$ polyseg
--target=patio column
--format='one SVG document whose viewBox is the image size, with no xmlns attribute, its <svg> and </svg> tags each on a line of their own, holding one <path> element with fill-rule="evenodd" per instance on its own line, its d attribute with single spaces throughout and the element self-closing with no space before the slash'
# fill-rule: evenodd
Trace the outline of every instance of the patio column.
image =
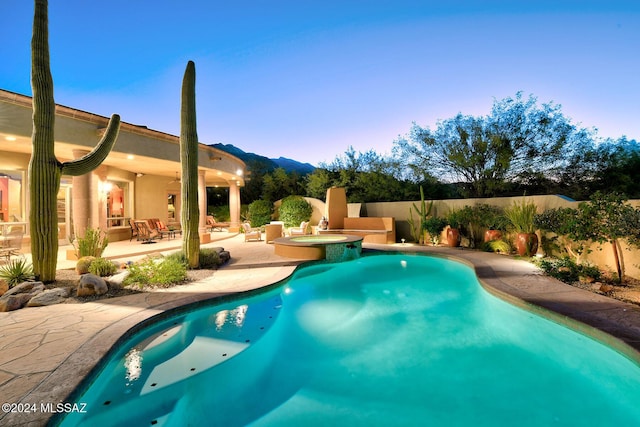
<svg viewBox="0 0 640 427">
<path fill-rule="evenodd" d="M 72 212 L 73 230 L 69 230 L 68 234 L 83 236 L 87 228 L 99 228 L 106 229 L 106 193 L 102 184 L 106 181 L 106 166 L 102 165 L 92 172 L 82 175 L 72 177 Z M 79 158 L 89 153 L 87 150 L 73 150 L 74 158 Z"/>
<path fill-rule="evenodd" d="M 198 192 L 199 214 L 199 229 L 201 232 L 206 230 L 207 201 L 206 185 L 205 180 L 205 176 L 206 172 L 203 170 L 198 170 Z"/>
<path fill-rule="evenodd" d="M 230 226 L 229 231 L 238 231 L 240 226 L 240 194 L 239 187 L 237 181 L 233 180 L 229 183 L 229 197 L 230 219 Z"/>
<path fill-rule="evenodd" d="M 86 228 L 91 226 L 91 173 L 72 177 L 72 230 L 67 231 L 69 235 L 76 236 L 76 231 L 79 236 L 83 236 Z M 77 159 L 89 153 L 88 151 L 82 150 L 73 150 L 73 156 Z"/>
</svg>

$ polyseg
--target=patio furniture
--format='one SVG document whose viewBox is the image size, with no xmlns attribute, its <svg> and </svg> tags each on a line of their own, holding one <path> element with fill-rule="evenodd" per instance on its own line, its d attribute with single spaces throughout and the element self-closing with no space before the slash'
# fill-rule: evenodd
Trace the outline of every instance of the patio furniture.
<svg viewBox="0 0 640 427">
<path fill-rule="evenodd" d="M 282 223 L 271 223 L 265 225 L 265 239 L 266 243 L 271 243 L 277 238 L 283 237 L 283 227 Z"/>
<path fill-rule="evenodd" d="M 212 232 L 217 230 L 218 231 L 223 231 L 223 228 L 227 228 L 231 225 L 230 224 L 229 222 L 218 222 L 213 215 L 208 215 L 206 218 L 206 224 L 210 231 Z"/>
<path fill-rule="evenodd" d="M 155 243 L 154 240 L 161 236 L 157 229 L 151 229 L 148 222 L 144 220 L 138 220 L 134 222 L 137 229 L 139 240 L 142 240 L 143 244 Z"/>
<path fill-rule="evenodd" d="M 129 222 L 131 230 L 131 235 L 129 240 L 131 241 L 134 238 L 132 237 L 136 237 L 136 240 L 140 240 L 139 237 L 137 228 L 133 219 L 129 219 Z"/>
<path fill-rule="evenodd" d="M 261 232 L 259 228 L 252 228 L 250 224 L 251 223 L 246 223 L 246 222 L 242 224 L 242 227 L 244 231 L 245 241 L 246 242 L 250 240 L 256 240 L 261 241 Z"/>
<path fill-rule="evenodd" d="M 158 220 L 157 222 L 156 220 L 156 229 L 160 234 L 161 238 L 165 238 L 163 237 L 166 236 L 170 239 L 175 238 L 176 233 L 181 235 L 182 231 L 179 227 L 172 226 L 168 226 L 162 221 Z"/>
<path fill-rule="evenodd" d="M 11 226 L 7 228 L 7 233 L 0 236 L 0 257 L 6 258 L 6 261 L 9 262 L 12 256 L 16 256 L 21 255 L 22 239 L 23 241 L 24 232 L 21 226 Z"/>
<path fill-rule="evenodd" d="M 302 221 L 299 227 L 290 227 L 289 232 L 290 236 L 299 235 L 304 235 L 308 234 L 307 230 L 309 223 L 308 221 Z"/>
</svg>

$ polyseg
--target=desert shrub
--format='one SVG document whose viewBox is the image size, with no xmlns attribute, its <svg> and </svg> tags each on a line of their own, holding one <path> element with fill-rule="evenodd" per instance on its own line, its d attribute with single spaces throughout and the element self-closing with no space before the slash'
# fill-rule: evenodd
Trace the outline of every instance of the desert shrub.
<svg viewBox="0 0 640 427">
<path fill-rule="evenodd" d="M 118 269 L 117 265 L 113 262 L 105 258 L 100 257 L 95 259 L 91 262 L 89 266 L 88 271 L 93 274 L 101 277 L 110 276 L 116 273 Z"/>
<path fill-rule="evenodd" d="M 221 265 L 221 261 L 218 254 L 217 250 L 209 248 L 201 248 L 199 258 L 200 263 L 199 268 L 202 269 L 212 269 L 216 268 Z M 183 251 L 180 251 L 167 255 L 164 260 L 169 259 L 183 264 L 186 266 L 188 265 L 186 256 Z"/>
<path fill-rule="evenodd" d="M 217 251 L 213 249 L 204 248 L 200 250 L 200 268 L 205 269 L 213 269 L 218 267 L 221 263 L 220 258 Z"/>
<path fill-rule="evenodd" d="M 494 240 L 487 242 L 482 243 L 482 250 L 489 252 L 495 252 L 509 254 L 512 250 L 510 243 L 505 240 L 501 239 L 496 239 L 498 240 Z"/>
<path fill-rule="evenodd" d="M 80 258 L 79 258 L 76 264 L 76 272 L 81 275 L 84 274 L 89 273 L 91 264 L 96 260 L 96 257 L 92 256 L 84 256 Z"/>
<path fill-rule="evenodd" d="M 163 258 L 150 258 L 146 259 L 141 262 L 133 264 L 129 267 L 130 274 L 124 281 L 124 286 L 138 285 L 139 287 L 150 286 L 167 287 L 178 284 L 185 281 L 187 277 L 186 273 L 187 269 L 186 265 L 175 258 L 169 257 Z"/>
<path fill-rule="evenodd" d="M 185 265 L 185 267 L 188 267 L 188 260 L 185 253 L 181 250 L 182 251 L 175 252 L 165 256 L 164 259 L 174 261 Z"/>
<path fill-rule="evenodd" d="M 25 281 L 33 281 L 35 278 L 32 266 L 25 258 L 20 257 L 9 261 L 7 264 L 0 266 L 0 278 L 7 282 L 9 289 Z"/>
<path fill-rule="evenodd" d="M 313 210 L 312 206 L 301 196 L 288 196 L 282 200 L 279 210 L 279 219 L 284 222 L 285 227 L 292 227 L 299 226 L 301 222 L 308 221 L 311 217 Z"/>
<path fill-rule="evenodd" d="M 228 204 L 221 206 L 208 206 L 207 211 L 212 215 L 219 221 L 230 221 L 230 209 Z"/>
<path fill-rule="evenodd" d="M 85 256 L 101 257 L 108 244 L 108 238 L 106 232 L 97 229 L 87 228 L 83 237 L 79 237 L 75 239 L 71 239 L 71 243 L 76 251 L 76 255 L 79 259 Z"/>
<path fill-rule="evenodd" d="M 600 270 L 596 267 L 589 264 L 577 264 L 569 257 L 562 257 L 564 258 L 544 259 L 540 260 L 537 264 L 543 270 L 545 274 L 558 279 L 566 283 L 573 283 L 579 281 L 580 277 L 590 277 L 596 280 L 599 280 L 601 276 Z"/>
<path fill-rule="evenodd" d="M 248 219 L 250 222 L 252 227 L 260 227 L 270 222 L 271 221 L 272 207 L 271 202 L 264 200 L 256 200 L 248 205 Z"/>
<path fill-rule="evenodd" d="M 432 242 L 432 244 L 436 245 L 439 243 L 441 234 L 444 229 L 447 225 L 447 220 L 443 218 L 431 216 L 423 221 L 422 228 L 428 232 Z"/>
</svg>

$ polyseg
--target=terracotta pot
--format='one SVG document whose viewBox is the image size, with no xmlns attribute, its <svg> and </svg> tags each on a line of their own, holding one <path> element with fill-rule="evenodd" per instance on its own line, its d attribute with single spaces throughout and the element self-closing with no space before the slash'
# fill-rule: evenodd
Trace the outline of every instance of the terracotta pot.
<svg viewBox="0 0 640 427">
<path fill-rule="evenodd" d="M 533 256 L 536 254 L 538 246 L 538 236 L 534 233 L 518 233 L 516 240 L 516 246 L 518 255 L 523 256 Z"/>
<path fill-rule="evenodd" d="M 490 229 L 486 231 L 484 235 L 484 242 L 488 242 L 501 239 L 503 233 L 499 230 L 494 230 Z"/>
<path fill-rule="evenodd" d="M 458 247 L 460 244 L 460 237 L 459 230 L 454 228 L 448 228 L 446 235 L 447 237 L 447 245 L 450 247 Z"/>
</svg>

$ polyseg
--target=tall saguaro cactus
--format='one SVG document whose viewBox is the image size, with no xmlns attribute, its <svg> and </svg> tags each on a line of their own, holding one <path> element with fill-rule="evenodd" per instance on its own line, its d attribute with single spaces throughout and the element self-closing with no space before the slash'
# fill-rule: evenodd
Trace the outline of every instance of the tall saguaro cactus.
<svg viewBox="0 0 640 427">
<path fill-rule="evenodd" d="M 183 233 L 183 250 L 186 255 L 190 268 L 197 268 L 199 264 L 200 241 L 199 234 L 198 171 L 198 141 L 196 121 L 195 84 L 195 65 L 193 61 L 189 61 L 186 68 L 182 85 L 180 146 L 181 168 L 182 175 L 181 184 L 181 222 Z"/>
<path fill-rule="evenodd" d="M 31 80 L 33 96 L 33 112 L 32 153 L 28 169 L 30 198 L 30 224 L 31 246 L 34 272 L 37 278 L 44 282 L 50 282 L 55 280 L 58 246 L 57 194 L 60 186 L 61 175 L 77 176 L 90 172 L 99 166 L 109 153 L 117 138 L 120 122 L 119 116 L 114 114 L 110 119 L 106 132 L 94 150 L 81 158 L 66 162 L 60 162 L 55 156 L 54 150 L 55 144 L 54 132 L 55 114 L 55 105 L 49 55 L 48 28 L 48 7 L 47 0 L 35 0 L 35 9 L 31 47 L 32 53 L 32 65 Z"/>
</svg>

